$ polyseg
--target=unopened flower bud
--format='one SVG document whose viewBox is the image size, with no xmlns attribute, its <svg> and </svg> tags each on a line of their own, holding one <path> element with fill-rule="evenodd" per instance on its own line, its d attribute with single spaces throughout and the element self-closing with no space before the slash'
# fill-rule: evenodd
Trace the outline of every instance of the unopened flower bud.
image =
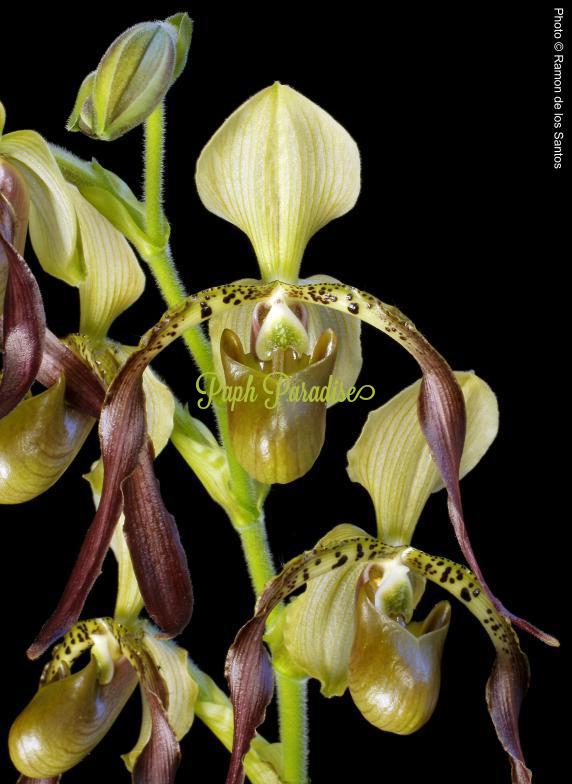
<svg viewBox="0 0 572 784">
<path fill-rule="evenodd" d="M 97 68 L 84 79 L 67 125 L 68 130 L 81 131 L 89 136 L 109 141 L 118 138 L 146 120 L 161 103 L 171 85 L 184 68 L 191 40 L 192 22 L 184 12 L 171 17 L 163 22 L 147 22 L 138 24 L 128 29 L 113 42 L 101 60 Z"/>
</svg>

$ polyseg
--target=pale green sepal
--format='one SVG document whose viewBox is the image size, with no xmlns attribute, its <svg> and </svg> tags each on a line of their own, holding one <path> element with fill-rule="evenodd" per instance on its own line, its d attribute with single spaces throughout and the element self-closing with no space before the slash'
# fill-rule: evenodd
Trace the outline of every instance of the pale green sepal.
<svg viewBox="0 0 572 784">
<path fill-rule="evenodd" d="M 376 510 L 379 538 L 388 544 L 399 546 L 410 542 L 422 510 L 430 494 L 443 486 L 418 420 L 417 405 L 420 384 L 419 380 L 403 390 L 381 407 L 370 413 L 362 432 L 356 443 L 348 453 L 348 474 L 352 480 L 361 484 L 370 493 Z M 461 478 L 474 467 L 485 453 L 494 439 L 498 429 L 498 408 L 495 395 L 487 384 L 472 372 L 455 372 L 464 395 L 467 414 L 467 429 L 460 473 Z"/>
<path fill-rule="evenodd" d="M 347 569 L 329 572 L 308 582 L 305 592 L 291 601 L 286 608 L 284 627 L 284 644 L 293 662 L 306 674 L 320 681 L 322 694 L 327 697 L 341 696 L 347 688 L 347 675 L 355 628 L 355 592 L 360 575 L 364 569 L 364 562 L 359 560 Z M 347 524 L 337 526 L 318 542 L 317 547 L 326 546 L 331 543 L 351 537 L 364 535 L 364 531 L 356 526 Z"/>
<path fill-rule="evenodd" d="M 72 285 L 78 285 L 83 279 L 85 274 L 78 242 L 78 230 L 76 214 L 65 180 L 46 141 L 36 132 L 23 130 L 4 135 L 0 143 L 0 154 L 13 160 L 26 181 L 30 195 L 30 220 L 29 227 L 32 244 L 39 261 L 46 272 Z"/>
<path fill-rule="evenodd" d="M 174 27 L 176 32 L 176 55 L 172 82 L 174 82 L 182 73 L 186 65 L 192 37 L 193 29 L 193 21 L 186 12 L 181 12 L 167 18 L 165 22 Z"/>
<path fill-rule="evenodd" d="M 197 163 L 196 180 L 199 195 L 207 209 L 237 226 L 249 236 L 258 260 L 263 280 L 297 281 L 303 252 L 311 236 L 330 221 L 348 212 L 355 204 L 360 188 L 360 160 L 357 146 L 345 129 L 320 107 L 290 87 L 276 83 L 251 97 L 229 117 L 204 148 Z"/>
<path fill-rule="evenodd" d="M 313 346 L 325 330 L 332 329 L 336 335 L 338 343 L 338 350 L 333 372 L 333 380 L 338 382 L 347 392 L 354 386 L 362 367 L 361 330 L 361 321 L 347 314 L 320 307 L 314 307 L 306 305 L 307 315 L 307 329 L 310 346 Z M 300 285 L 320 282 L 339 283 L 337 279 L 327 275 L 319 274 L 298 281 Z M 334 398 L 328 401 L 328 407 L 334 406 L 338 399 Z M 370 390 L 364 390 L 364 399 L 371 394 Z"/>
<path fill-rule="evenodd" d="M 128 546 L 123 530 L 124 522 L 124 515 L 122 514 L 115 529 L 111 543 L 111 547 L 118 565 L 118 583 L 114 616 L 117 621 L 124 625 L 128 625 L 136 620 L 144 607 L 144 601 L 140 592 Z M 98 461 L 99 466 L 102 461 Z"/>
<path fill-rule="evenodd" d="M 122 513 L 115 528 L 110 546 L 116 559 L 118 568 L 116 600 L 114 617 L 117 621 L 125 626 L 129 626 L 136 621 L 144 606 L 144 602 L 139 589 L 127 543 L 123 532 L 124 516 Z M 92 464 L 91 471 L 82 477 L 90 484 L 95 507 L 99 504 L 103 481 L 103 464 L 101 458 Z"/>
<path fill-rule="evenodd" d="M 140 297 L 145 287 L 145 278 L 133 251 L 123 235 L 81 195 L 75 186 L 68 185 L 68 189 L 76 209 L 79 224 L 83 256 L 86 272 L 86 277 L 79 286 L 80 302 L 80 332 L 96 340 L 106 336 L 114 320 Z"/>
</svg>

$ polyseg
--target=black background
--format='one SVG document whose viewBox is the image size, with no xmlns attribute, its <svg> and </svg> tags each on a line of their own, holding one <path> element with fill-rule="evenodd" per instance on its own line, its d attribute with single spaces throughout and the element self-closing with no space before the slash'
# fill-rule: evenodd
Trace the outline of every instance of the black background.
<svg viewBox="0 0 572 784">
<path fill-rule="evenodd" d="M 493 589 L 510 608 L 558 635 L 563 631 L 566 566 L 563 539 L 569 518 L 565 473 L 555 449 L 564 439 L 569 407 L 568 348 L 562 315 L 567 309 L 565 273 L 569 264 L 569 209 L 564 202 L 567 168 L 554 172 L 552 156 L 552 7 L 379 6 L 353 2 L 335 10 L 332 4 L 228 4 L 198 2 L 188 9 L 196 23 L 188 69 L 170 93 L 166 200 L 176 260 L 189 291 L 256 274 L 255 259 L 245 235 L 203 209 L 193 184 L 194 161 L 213 131 L 247 97 L 276 80 L 290 84 L 333 114 L 359 142 L 363 163 L 363 188 L 356 208 L 312 239 L 302 264 L 305 275 L 324 271 L 401 307 L 456 369 L 475 369 L 499 394 L 501 433 L 484 461 L 462 484 L 473 545 Z M 442 696 L 431 722 L 416 735 L 405 738 L 383 734 L 367 724 L 347 697 L 325 701 L 313 682 L 310 691 L 312 781 L 420 781 L 509 782 L 508 763 L 496 740 L 485 706 L 484 687 L 494 652 L 475 620 L 456 604 L 444 658 Z M 109 145 L 66 133 L 63 127 L 81 81 L 116 34 L 135 21 L 166 16 L 182 8 L 157 2 L 129 11 L 105 3 L 83 4 L 73 11 L 33 10 L 15 2 L 1 13 L 0 96 L 7 110 L 7 131 L 31 127 L 86 158 L 93 156 L 139 188 L 141 155 L 139 130 Z M 37 501 L 3 509 L 3 665 L 1 682 L 3 730 L 34 692 L 41 665 L 27 662 L 24 650 L 55 605 L 93 511 L 88 487 L 80 478 L 98 452 L 94 437 L 62 481 Z M 181 641 L 221 686 L 225 652 L 240 624 L 250 615 L 253 602 L 236 535 L 171 447 L 156 461 L 163 491 L 188 549 L 196 595 L 196 613 Z M 326 445 L 314 470 L 294 485 L 274 489 L 268 504 L 268 529 L 278 563 L 309 547 L 339 521 L 353 522 L 373 531 L 374 512 L 364 491 L 346 478 L 344 453 L 354 443 L 371 404 L 338 405 L 329 413 Z M 560 781 L 559 710 L 566 706 L 563 654 L 524 638 L 532 666 L 532 688 L 523 706 L 522 741 L 538 784 Z M 375 385 L 377 406 L 419 375 L 414 362 L 394 344 L 365 327 L 363 382 Z M 127 780 L 118 754 L 129 749 L 139 730 L 137 699 L 91 758 L 64 778 L 71 783 Z M 180 781 L 223 782 L 227 755 L 198 720 L 184 743 Z M 430 500 L 416 534 L 417 546 L 459 559 L 442 493 Z M 77 328 L 78 303 L 71 290 L 42 273 L 32 260 L 43 290 L 50 327 L 62 335 Z M 162 314 L 161 298 L 151 289 L 114 327 L 113 337 L 132 344 Z M 180 398 L 195 406 L 194 372 L 179 344 L 156 363 Z M 110 558 L 85 610 L 88 617 L 113 611 L 114 568 Z M 3 754 L 1 781 L 15 780 L 7 756 Z M 261 732 L 274 738 L 273 712 Z"/>
</svg>

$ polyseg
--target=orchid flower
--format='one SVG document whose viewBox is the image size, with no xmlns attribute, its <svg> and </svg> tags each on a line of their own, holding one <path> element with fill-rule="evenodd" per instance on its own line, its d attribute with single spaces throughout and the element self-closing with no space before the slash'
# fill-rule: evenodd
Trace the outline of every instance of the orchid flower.
<svg viewBox="0 0 572 784">
<path fill-rule="evenodd" d="M 206 208 L 242 229 L 253 244 L 263 282 L 312 283 L 337 282 L 328 275 L 317 275 L 302 281 L 299 276 L 303 253 L 311 236 L 330 221 L 348 212 L 355 205 L 360 189 L 360 159 L 357 145 L 344 128 L 321 108 L 290 87 L 276 83 L 250 98 L 225 121 L 203 150 L 197 162 L 196 181 L 199 194 Z M 252 476 L 266 484 L 290 482 L 306 473 L 314 463 L 324 443 L 326 402 L 289 401 L 280 393 L 286 385 L 323 387 L 332 375 L 341 391 L 352 388 L 361 368 L 360 323 L 347 315 L 286 302 L 279 295 L 259 304 L 242 300 L 239 292 L 229 288 L 226 295 L 232 307 L 210 321 L 210 333 L 219 381 L 240 390 L 253 378 L 258 400 L 239 399 L 228 407 L 231 436 L 237 459 Z M 272 409 L 265 403 L 272 395 L 277 403 Z M 214 378 L 209 380 L 210 389 L 218 387 Z M 244 285 L 257 283 L 251 279 L 239 281 Z"/>
<path fill-rule="evenodd" d="M 114 537 L 112 547 L 118 562 L 118 590 L 114 618 L 98 618 L 77 622 L 53 650 L 51 660 L 44 668 L 39 690 L 15 721 L 10 731 L 9 744 L 12 761 L 22 775 L 20 782 L 27 784 L 37 779 L 55 784 L 61 775 L 76 765 L 90 753 L 108 732 L 139 683 L 143 705 L 140 735 L 135 747 L 123 758 L 135 784 L 152 781 L 157 784 L 171 784 L 180 760 L 179 742 L 191 728 L 199 689 L 189 672 L 187 652 L 162 634 L 149 622 L 138 616 L 143 605 L 121 523 Z M 101 471 L 96 467 L 88 477 L 97 501 L 101 488 Z M 76 672 L 72 672 L 73 663 L 85 652 L 89 652 L 89 663 Z"/>
<path fill-rule="evenodd" d="M 411 734 L 429 720 L 439 696 L 441 656 L 450 620 L 450 604 L 443 600 L 422 621 L 411 620 L 429 579 L 454 596 L 480 621 L 496 649 L 496 658 L 486 691 L 488 707 L 499 739 L 510 759 L 513 784 L 527 784 L 532 780 L 521 749 L 518 727 L 520 704 L 528 685 L 528 663 L 509 620 L 499 613 L 471 570 L 444 557 L 429 555 L 411 547 L 411 539 L 427 497 L 444 487 L 418 422 L 416 407 L 421 382 L 416 382 L 370 415 L 356 444 L 348 454 L 350 478 L 366 487 L 374 503 L 378 526 L 378 538 L 371 537 L 355 525 L 338 525 L 311 550 L 292 560 L 267 586 L 259 600 L 254 618 L 239 632 L 227 660 L 227 672 L 237 718 L 234 749 L 227 784 L 242 781 L 241 760 L 255 727 L 261 722 L 272 691 L 271 670 L 261 642 L 266 617 L 278 603 L 305 584 L 307 590 L 288 605 L 281 630 L 286 655 L 281 657 L 281 667 L 289 667 L 296 677 L 313 676 L 320 681 L 324 696 L 342 695 L 348 688 L 359 711 L 377 728 L 400 734 Z M 467 434 L 459 474 L 467 474 L 485 453 L 498 431 L 497 400 L 488 386 L 473 373 L 457 373 L 467 409 Z M 545 643 L 557 645 L 556 639 L 542 634 Z"/>
</svg>

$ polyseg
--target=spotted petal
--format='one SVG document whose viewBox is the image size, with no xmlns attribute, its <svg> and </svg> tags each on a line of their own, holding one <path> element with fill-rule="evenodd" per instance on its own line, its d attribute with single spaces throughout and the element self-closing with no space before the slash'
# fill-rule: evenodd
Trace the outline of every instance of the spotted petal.
<svg viewBox="0 0 572 784">
<path fill-rule="evenodd" d="M 360 160 L 357 146 L 345 129 L 321 108 L 290 87 L 276 83 L 250 98 L 230 116 L 206 145 L 197 163 L 196 181 L 199 194 L 206 208 L 242 229 L 249 237 L 254 247 L 264 281 L 276 279 L 293 282 L 297 279 L 303 252 L 311 236 L 330 221 L 348 212 L 356 202 L 360 187 Z"/>
<path fill-rule="evenodd" d="M 400 392 L 384 405 L 370 413 L 356 444 L 348 453 L 348 472 L 351 479 L 361 484 L 369 493 L 374 503 L 378 525 L 378 535 L 382 540 L 394 545 L 409 544 L 422 510 L 430 494 L 442 488 L 443 484 L 418 420 L 417 407 L 421 380 Z M 467 429 L 460 467 L 460 478 L 472 470 L 494 440 L 498 429 L 498 408 L 496 398 L 488 385 L 473 373 L 456 372 L 455 376 L 462 390 L 467 414 Z"/>
<path fill-rule="evenodd" d="M 439 585 L 458 598 L 481 623 L 495 647 L 496 657 L 486 690 L 486 696 L 490 714 L 498 737 L 510 760 L 513 784 L 530 784 L 532 776 L 526 765 L 520 741 L 518 721 L 521 703 L 527 691 L 529 679 L 529 667 L 527 658 L 521 650 L 518 639 L 509 619 L 497 611 L 496 607 L 485 592 L 481 583 L 469 569 L 446 558 L 432 556 L 408 546 L 403 552 L 401 558 L 414 571 Z M 544 635 L 550 645 L 559 646 L 558 640 Z"/>
</svg>

